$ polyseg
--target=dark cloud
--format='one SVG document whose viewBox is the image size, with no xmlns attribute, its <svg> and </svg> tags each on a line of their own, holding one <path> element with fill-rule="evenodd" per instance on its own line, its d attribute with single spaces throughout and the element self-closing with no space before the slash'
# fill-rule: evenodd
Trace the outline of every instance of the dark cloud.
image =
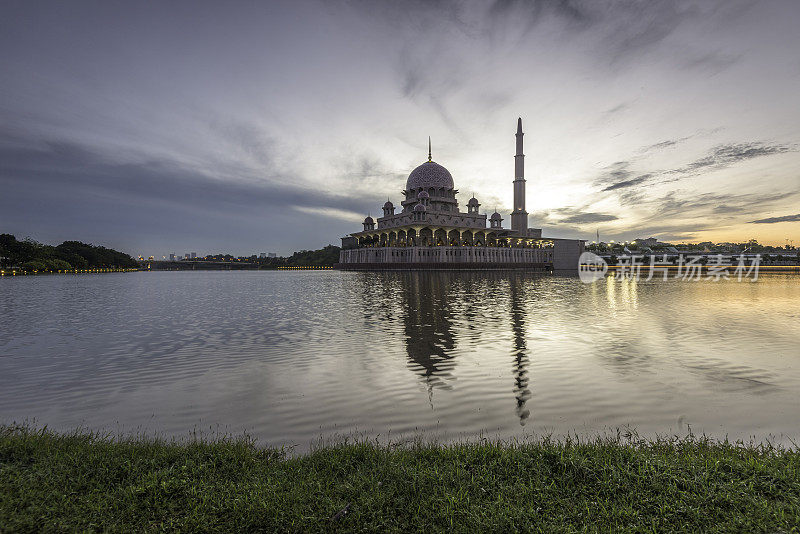
<svg viewBox="0 0 800 534">
<path fill-rule="evenodd" d="M 608 186 L 603 189 L 603 191 L 610 191 L 634 186 L 645 182 L 651 178 L 653 174 L 645 174 L 635 178 L 621 181 Z"/>
<path fill-rule="evenodd" d="M 696 171 L 707 169 L 721 169 L 743 161 L 765 156 L 787 153 L 797 149 L 787 145 L 777 144 L 772 145 L 759 142 L 745 142 L 747 143 L 728 144 L 717 146 L 706 156 L 695 161 L 684 167 L 667 172 L 682 174 L 690 174 Z"/>
<path fill-rule="evenodd" d="M 746 207 L 741 205 L 737 206 L 735 205 L 723 204 L 719 204 L 713 208 L 713 212 L 717 214 L 729 214 L 737 212 L 741 212 L 746 211 Z"/>
<path fill-rule="evenodd" d="M 675 190 L 662 197 L 653 200 L 649 203 L 654 206 L 655 217 L 658 218 L 679 216 L 688 219 L 694 217 L 707 217 L 714 214 L 734 213 L 755 213 L 762 212 L 766 207 L 798 195 L 800 192 L 795 191 L 765 194 L 759 193 L 746 194 L 708 193 L 679 197 Z"/>
<path fill-rule="evenodd" d="M 451 95 L 466 85 L 469 77 L 467 68 L 453 57 L 446 61 L 436 49 L 443 45 L 438 44 L 431 49 L 430 54 L 420 54 L 416 51 L 405 50 L 395 66 L 400 80 L 400 92 L 405 98 L 424 105 L 434 113 L 443 124 L 460 137 L 464 136 L 463 130 L 448 108 L 447 102 Z M 495 94 L 488 99 L 496 98 L 501 95 Z M 493 102 L 496 108 L 497 101 Z"/>
<path fill-rule="evenodd" d="M 610 2 L 607 6 L 607 13 L 614 18 L 613 30 L 606 36 L 606 40 L 616 60 L 631 54 L 640 54 L 654 45 L 663 41 L 679 27 L 686 20 L 699 14 L 698 8 L 684 2 L 673 0 L 652 0 L 648 2 Z"/>
<path fill-rule="evenodd" d="M 706 72 L 708 74 L 716 74 L 726 69 L 739 62 L 742 56 L 737 54 L 733 55 L 718 51 L 713 51 L 686 60 L 684 64 L 685 68 Z"/>
<path fill-rule="evenodd" d="M 567 217 L 561 221 L 568 224 L 582 224 L 611 221 L 619 219 L 616 215 L 598 213 L 588 212 L 583 214 Z"/>
<path fill-rule="evenodd" d="M 605 169 L 594 182 L 596 186 L 600 186 L 604 192 L 621 190 L 645 184 L 674 182 L 687 178 L 697 176 L 705 172 L 727 168 L 741 162 L 767 156 L 783 154 L 796 151 L 796 147 L 783 144 L 769 144 L 762 142 L 745 142 L 720 145 L 711 149 L 707 155 L 688 164 L 673 169 L 663 170 L 656 170 L 636 176 L 631 168 L 635 163 L 637 159 L 619 161 L 614 163 Z M 651 151 L 665 149 L 680 143 L 690 137 L 685 137 L 677 139 L 664 141 L 644 148 L 643 153 Z"/>
<path fill-rule="evenodd" d="M 107 237 L 109 243 L 136 253 L 142 239 L 167 251 L 189 239 L 199 243 L 194 248 L 242 253 L 256 252 L 251 247 L 266 243 L 275 251 L 290 252 L 297 248 L 298 238 L 302 237 L 302 248 L 334 242 L 358 225 L 343 215 L 352 214 L 353 218 L 379 205 L 383 197 L 376 191 L 365 194 L 331 194 L 318 187 L 313 188 L 296 185 L 297 177 L 292 175 L 270 175 L 259 181 L 219 179 L 169 161 L 151 160 L 134 163 L 116 163 L 110 157 L 78 144 L 64 141 L 30 141 L 10 140 L 6 135 L 0 143 L 0 211 L 3 215 L 3 231 L 18 232 L 40 230 L 40 240 L 72 238 L 58 232 L 62 226 L 69 227 L 75 239 L 85 235 Z M 370 162 L 359 162 L 363 172 L 369 172 Z"/>
<path fill-rule="evenodd" d="M 800 214 L 793 214 L 795 215 L 790 215 L 775 217 L 766 218 L 752 221 L 748 221 L 751 223 L 758 224 L 769 224 L 785 222 L 800 222 Z"/>
<path fill-rule="evenodd" d="M 630 109 L 632 103 L 628 102 L 623 102 L 609 109 L 604 113 L 607 115 L 613 115 L 621 113 Z"/>
<path fill-rule="evenodd" d="M 296 180 L 295 176 L 272 176 L 260 182 L 219 180 L 179 166 L 172 162 L 154 160 L 138 163 L 109 163 L 106 157 L 74 143 L 59 141 L 44 141 L 39 148 L 15 149 L 0 148 L 0 176 L 6 188 L 17 186 L 29 188 L 53 186 L 67 183 L 74 187 L 110 195 L 174 205 L 191 205 L 205 210 L 260 209 L 276 206 L 323 206 L 346 210 L 361 208 L 351 195 L 338 196 L 327 194 L 318 189 L 284 184 Z M 369 200 L 376 202 L 381 198 L 377 196 Z"/>
<path fill-rule="evenodd" d="M 615 215 L 592 212 L 585 212 L 583 213 L 577 213 L 561 219 L 560 222 L 567 224 L 584 224 L 600 222 L 606 222 L 616 220 L 619 218 Z"/>
<path fill-rule="evenodd" d="M 594 19 L 594 14 L 587 2 L 580 0 L 495 0 L 489 8 L 488 13 L 493 17 L 498 17 L 512 15 L 521 17 L 529 27 L 538 23 L 548 16 L 552 16 L 580 26 L 589 23 Z"/>
<path fill-rule="evenodd" d="M 589 30 L 594 31 L 601 45 L 595 48 L 598 53 L 607 54 L 612 63 L 645 52 L 667 38 L 685 21 L 712 11 L 725 3 L 720 0 L 708 1 L 703 7 L 680 0 L 651 0 L 644 2 L 625 0 L 497 0 L 491 4 L 488 13 L 493 21 L 504 21 L 507 25 L 522 26 L 525 32 L 531 30 L 549 18 L 561 22 L 566 29 L 578 32 Z"/>
<path fill-rule="evenodd" d="M 466 3 L 460 0 L 405 0 L 401 1 L 389 0 L 342 0 L 341 4 L 349 5 L 354 11 L 360 15 L 391 22 L 395 25 L 401 24 L 420 31 L 426 31 L 445 24 L 453 24 L 466 30 L 465 24 L 463 20 L 463 12 L 467 7 Z M 336 2 L 326 0 L 326 4 L 336 4 Z"/>
<path fill-rule="evenodd" d="M 591 32 L 594 41 L 593 51 L 601 57 L 605 56 L 613 64 L 645 54 L 668 40 L 682 25 L 701 20 L 717 19 L 732 22 L 747 12 L 750 3 L 727 0 L 707 0 L 700 2 L 675 0 L 494 0 L 487 11 L 493 25 L 502 24 L 499 28 L 495 27 L 494 32 L 520 28 L 526 33 L 550 20 L 561 24 L 563 30 L 567 30 L 567 37 L 572 37 L 581 32 Z M 700 50 L 682 50 L 678 57 L 687 55 L 688 59 L 678 60 L 683 68 L 717 73 L 739 61 L 739 55 L 717 50 Z"/>
<path fill-rule="evenodd" d="M 642 149 L 641 152 L 645 153 L 653 151 L 663 150 L 677 145 L 691 138 L 693 136 L 687 136 L 679 138 L 666 140 L 661 142 L 650 145 Z"/>
<path fill-rule="evenodd" d="M 600 176 L 595 180 L 595 184 L 600 185 L 613 184 L 630 179 L 633 173 L 630 169 L 631 161 L 617 161 L 606 168 Z"/>
<path fill-rule="evenodd" d="M 740 223 L 743 217 L 756 215 L 800 195 L 800 191 L 792 191 L 777 193 L 718 193 L 692 194 L 686 191 L 672 191 L 661 197 L 652 198 L 640 193 L 628 191 L 636 195 L 630 202 L 640 209 L 649 211 L 649 215 L 637 221 L 635 230 L 625 230 L 616 234 L 619 239 L 632 239 L 651 235 L 665 241 L 691 241 L 696 239 L 697 234 L 721 229 L 727 226 Z M 783 222 L 784 216 L 751 222 L 758 223 Z M 800 218 L 800 215 L 789 215 L 785 219 Z"/>
<path fill-rule="evenodd" d="M 636 189 L 624 189 L 617 192 L 617 198 L 622 206 L 633 206 L 640 205 L 646 202 L 648 198 L 644 190 Z"/>
<path fill-rule="evenodd" d="M 271 156 L 275 146 L 275 140 L 265 136 L 262 130 L 251 123 L 226 118 L 210 120 L 208 124 L 209 129 L 219 139 L 223 141 L 233 150 L 244 158 L 251 160 L 260 164 L 269 166 L 273 164 L 273 160 Z"/>
<path fill-rule="evenodd" d="M 643 174 L 635 176 L 631 169 L 632 161 L 618 161 L 607 167 L 604 171 L 595 181 L 595 185 L 602 187 L 602 191 L 613 191 L 632 187 L 643 183 L 653 178 L 653 174 Z"/>
</svg>

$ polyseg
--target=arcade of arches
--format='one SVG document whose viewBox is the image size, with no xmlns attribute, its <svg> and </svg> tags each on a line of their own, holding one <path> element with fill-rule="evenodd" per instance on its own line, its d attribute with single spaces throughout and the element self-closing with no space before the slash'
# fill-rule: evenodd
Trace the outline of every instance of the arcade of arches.
<svg viewBox="0 0 800 534">
<path fill-rule="evenodd" d="M 508 231 L 450 229 L 425 226 L 425 227 L 378 231 L 360 234 L 356 241 L 359 248 L 433 246 L 466 246 L 516 248 L 552 248 L 552 242 L 548 240 L 516 237 L 507 235 Z"/>
</svg>

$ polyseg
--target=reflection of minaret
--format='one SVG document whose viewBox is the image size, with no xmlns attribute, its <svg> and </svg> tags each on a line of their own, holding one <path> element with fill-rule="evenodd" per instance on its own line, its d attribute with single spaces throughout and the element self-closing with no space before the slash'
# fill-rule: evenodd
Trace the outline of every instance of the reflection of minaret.
<svg viewBox="0 0 800 534">
<path fill-rule="evenodd" d="M 514 362 L 513 366 L 515 378 L 514 383 L 514 392 L 516 400 L 516 413 L 520 420 L 520 424 L 524 426 L 530 415 L 530 410 L 526 409 L 526 402 L 531 398 L 531 393 L 528 387 L 529 383 L 527 368 L 529 364 L 529 358 L 526 347 L 523 304 L 520 292 L 520 284 L 524 281 L 516 276 L 511 276 L 510 281 L 511 322 L 514 345 Z"/>
<path fill-rule="evenodd" d="M 528 223 L 528 215 L 525 209 L 525 195 L 524 159 L 523 148 L 523 134 L 521 117 L 518 120 L 518 128 L 516 134 L 515 177 L 513 183 L 514 199 L 514 210 L 511 215 L 511 229 L 519 233 L 519 235 L 527 235 Z"/>
<path fill-rule="evenodd" d="M 448 300 L 449 278 L 446 273 L 422 272 L 412 272 L 400 276 L 400 293 L 403 303 L 403 320 L 406 339 L 406 348 L 409 360 L 409 367 L 424 380 L 431 394 L 434 387 L 451 388 L 445 381 L 449 376 L 454 365 L 452 358 L 455 345 L 455 335 L 452 331 L 450 304 Z"/>
</svg>

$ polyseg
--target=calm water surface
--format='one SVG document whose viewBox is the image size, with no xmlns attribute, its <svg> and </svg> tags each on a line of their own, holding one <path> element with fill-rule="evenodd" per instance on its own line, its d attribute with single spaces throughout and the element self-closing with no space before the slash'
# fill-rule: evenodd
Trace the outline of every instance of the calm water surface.
<svg viewBox="0 0 800 534">
<path fill-rule="evenodd" d="M 293 445 L 304 451 L 316 439 L 358 433 L 397 438 L 419 434 L 444 439 L 521 436 L 546 432 L 589 434 L 630 426 L 643 434 L 701 432 L 717 437 L 768 439 L 786 444 L 800 440 L 800 276 L 764 275 L 756 282 L 616 281 L 608 278 L 586 286 L 576 278 L 516 273 L 353 273 L 323 272 L 164 272 L 4 278 L 0 282 L 0 421 L 28 420 L 60 430 L 82 426 L 119 432 L 145 431 L 185 437 L 190 431 L 248 432 L 264 443 Z"/>
</svg>

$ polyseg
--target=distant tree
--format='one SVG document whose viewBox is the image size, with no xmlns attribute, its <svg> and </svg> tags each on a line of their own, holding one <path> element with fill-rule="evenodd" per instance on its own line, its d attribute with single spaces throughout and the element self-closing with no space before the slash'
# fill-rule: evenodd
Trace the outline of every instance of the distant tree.
<svg viewBox="0 0 800 534">
<path fill-rule="evenodd" d="M 66 270 L 73 270 L 74 267 L 68 262 L 57 258 L 49 259 L 45 262 L 47 270 L 53 271 Z"/>
<path fill-rule="evenodd" d="M 28 271 L 45 271 L 47 268 L 45 263 L 41 261 L 35 260 L 25 262 L 22 266 L 22 269 Z"/>
<path fill-rule="evenodd" d="M 30 239 L 19 241 L 12 234 L 0 234 L 0 257 L 4 257 L 3 266 L 19 265 L 26 270 L 65 270 L 89 268 L 133 268 L 138 266 L 137 262 L 127 254 L 100 246 L 95 246 L 75 241 L 67 241 L 55 247 L 42 244 Z"/>
<path fill-rule="evenodd" d="M 339 261 L 339 257 L 340 247 L 329 245 L 321 249 L 312 251 L 304 250 L 296 252 L 290 257 L 286 259 L 286 266 L 315 266 L 319 267 L 326 266 L 332 266 Z"/>
</svg>

